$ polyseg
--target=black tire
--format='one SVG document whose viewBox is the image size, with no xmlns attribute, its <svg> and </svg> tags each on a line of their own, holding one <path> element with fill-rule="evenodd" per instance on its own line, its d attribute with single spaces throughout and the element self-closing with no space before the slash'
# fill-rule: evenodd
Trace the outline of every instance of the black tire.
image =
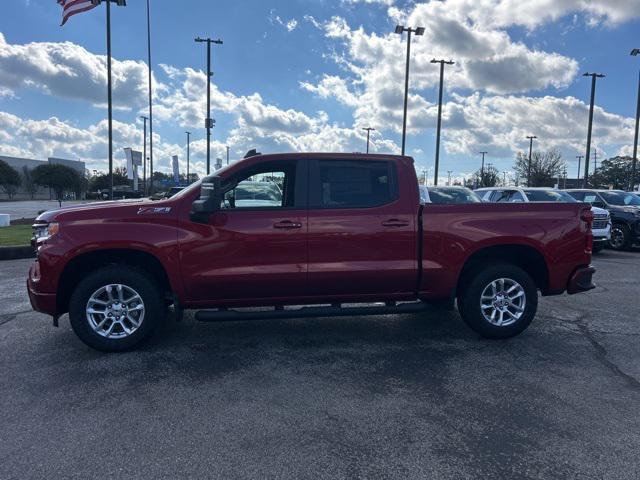
<svg viewBox="0 0 640 480">
<path fill-rule="evenodd" d="M 458 297 L 458 309 L 465 323 L 473 330 L 482 336 L 491 339 L 503 339 L 512 337 L 521 333 L 528 327 L 535 316 L 537 310 L 538 298 L 537 288 L 532 278 L 523 269 L 511 264 L 484 265 L 475 269 L 473 273 L 467 276 L 467 281 Z M 481 307 L 481 299 L 483 291 L 495 281 L 500 279 L 507 279 L 517 283 L 522 289 L 524 300 L 524 310 L 518 319 L 509 318 L 513 323 L 499 326 L 492 323 L 485 316 Z M 515 307 L 508 308 L 515 312 Z"/>
<path fill-rule="evenodd" d="M 69 316 L 71 325 L 74 331 L 83 342 L 94 349 L 105 352 L 117 352 L 133 349 L 149 335 L 165 316 L 166 310 L 161 290 L 153 279 L 146 273 L 138 269 L 121 265 L 114 265 L 104 267 L 92 273 L 82 280 L 76 288 L 71 297 L 69 305 Z M 130 334 L 121 338 L 108 338 L 97 333 L 90 325 L 86 309 L 89 298 L 103 286 L 119 284 L 134 290 L 142 300 L 144 308 L 144 315 L 138 327 Z M 121 328 L 117 324 L 115 328 Z"/>
<path fill-rule="evenodd" d="M 630 230 L 628 226 L 623 224 L 614 224 L 612 228 L 611 235 L 610 245 L 612 249 L 620 251 L 625 251 L 631 249 L 631 234 Z"/>
</svg>

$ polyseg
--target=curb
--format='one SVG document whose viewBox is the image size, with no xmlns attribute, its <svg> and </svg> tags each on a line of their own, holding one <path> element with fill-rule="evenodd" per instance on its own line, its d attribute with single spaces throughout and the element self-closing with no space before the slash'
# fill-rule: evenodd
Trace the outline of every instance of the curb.
<svg viewBox="0 0 640 480">
<path fill-rule="evenodd" d="M 26 259 L 35 257 L 35 253 L 33 247 L 29 246 L 7 246 L 5 247 L 0 247 L 0 261 L 7 260 Z"/>
</svg>

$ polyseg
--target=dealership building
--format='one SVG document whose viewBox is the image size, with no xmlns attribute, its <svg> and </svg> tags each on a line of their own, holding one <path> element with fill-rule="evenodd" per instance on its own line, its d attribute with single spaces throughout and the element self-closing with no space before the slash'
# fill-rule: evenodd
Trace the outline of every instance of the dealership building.
<svg viewBox="0 0 640 480">
<path fill-rule="evenodd" d="M 24 168 L 31 170 L 40 165 L 47 164 L 61 164 L 76 170 L 81 176 L 85 177 L 85 162 L 75 160 L 71 160 L 53 157 L 50 157 L 46 160 L 29 159 L 25 158 L 12 157 L 0 155 L 0 160 L 2 160 L 12 167 L 22 176 Z M 55 195 L 48 188 L 40 187 L 33 198 L 43 200 L 48 199 L 55 199 Z M 25 191 L 22 185 L 14 196 L 13 200 L 27 200 L 31 199 L 31 195 Z M 8 196 L 6 192 L 0 188 L 0 200 L 8 200 Z"/>
</svg>

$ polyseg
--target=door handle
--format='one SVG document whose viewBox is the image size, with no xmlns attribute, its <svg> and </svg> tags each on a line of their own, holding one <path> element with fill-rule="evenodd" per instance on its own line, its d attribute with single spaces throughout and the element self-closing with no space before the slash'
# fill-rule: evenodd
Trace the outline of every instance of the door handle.
<svg viewBox="0 0 640 480">
<path fill-rule="evenodd" d="M 382 226 L 386 227 L 393 228 L 407 227 L 409 224 L 409 222 L 403 220 L 397 219 L 390 219 L 382 222 Z"/>
<path fill-rule="evenodd" d="M 278 222 L 273 225 L 275 229 L 297 229 L 302 228 L 302 224 L 300 223 L 294 222 L 287 220 L 285 221 Z"/>
</svg>

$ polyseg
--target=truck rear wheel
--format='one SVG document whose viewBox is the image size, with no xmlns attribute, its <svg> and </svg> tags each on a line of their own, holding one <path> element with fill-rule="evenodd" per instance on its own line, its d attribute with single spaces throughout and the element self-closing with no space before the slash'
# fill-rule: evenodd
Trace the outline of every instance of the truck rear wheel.
<svg viewBox="0 0 640 480">
<path fill-rule="evenodd" d="M 132 349 L 148 336 L 164 316 L 165 309 L 161 291 L 151 277 L 141 270 L 121 265 L 103 267 L 89 275 L 78 285 L 71 297 L 69 307 L 69 318 L 73 330 L 84 343 L 97 350 L 108 352 L 122 351 Z"/>
<path fill-rule="evenodd" d="M 529 326 L 537 311 L 538 295 L 536 286 L 533 280 L 525 271 L 515 265 L 507 264 L 499 264 L 479 268 L 469 277 L 469 281 L 464 287 L 458 298 L 459 310 L 464 321 L 473 330 L 486 338 L 501 339 L 512 337 L 521 333 Z"/>
</svg>

